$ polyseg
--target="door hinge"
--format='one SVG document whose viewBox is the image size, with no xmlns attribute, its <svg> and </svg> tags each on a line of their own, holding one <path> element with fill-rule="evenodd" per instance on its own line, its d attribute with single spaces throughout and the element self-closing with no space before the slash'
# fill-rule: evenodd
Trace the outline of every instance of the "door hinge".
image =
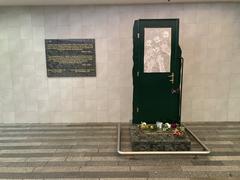
<svg viewBox="0 0 240 180">
<path fill-rule="evenodd" d="M 139 40 L 140 36 L 140 33 L 137 33 L 137 37 Z"/>
</svg>

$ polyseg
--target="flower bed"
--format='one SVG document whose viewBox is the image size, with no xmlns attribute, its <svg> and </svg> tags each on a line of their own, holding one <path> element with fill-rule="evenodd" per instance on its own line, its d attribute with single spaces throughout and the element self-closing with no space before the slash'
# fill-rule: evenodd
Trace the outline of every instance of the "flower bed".
<svg viewBox="0 0 240 180">
<path fill-rule="evenodd" d="M 176 125 L 168 126 L 170 125 L 164 125 L 163 128 L 156 128 L 158 127 L 154 124 L 148 125 L 143 126 L 142 124 L 140 125 L 133 125 L 130 129 L 132 148 L 133 151 L 190 151 L 191 149 L 191 142 L 183 127 Z"/>
</svg>

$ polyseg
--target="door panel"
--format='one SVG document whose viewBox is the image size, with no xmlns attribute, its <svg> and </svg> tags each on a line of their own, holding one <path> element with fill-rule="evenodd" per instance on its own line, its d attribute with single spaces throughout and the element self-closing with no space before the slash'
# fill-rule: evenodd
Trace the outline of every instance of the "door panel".
<svg viewBox="0 0 240 180">
<path fill-rule="evenodd" d="M 171 69 L 171 28 L 144 28 L 144 73 L 162 73 L 171 72 L 170 67 Z"/>
<path fill-rule="evenodd" d="M 149 123 L 155 123 L 156 121 L 169 122 L 180 122 L 180 109 L 181 101 L 180 81 L 181 59 L 181 51 L 178 44 L 178 19 L 164 19 L 162 20 L 141 20 L 135 21 L 133 34 L 134 40 L 134 51 L 133 58 L 134 62 L 133 73 L 133 84 L 134 88 L 133 97 L 133 123 L 139 123 L 143 121 Z"/>
</svg>

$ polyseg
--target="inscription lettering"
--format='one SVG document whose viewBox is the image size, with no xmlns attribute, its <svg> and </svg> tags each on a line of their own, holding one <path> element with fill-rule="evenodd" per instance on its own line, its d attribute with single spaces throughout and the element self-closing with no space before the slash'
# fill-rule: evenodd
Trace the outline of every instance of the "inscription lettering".
<svg viewBox="0 0 240 180">
<path fill-rule="evenodd" d="M 67 39 L 59 40 L 49 39 L 45 41 L 46 52 L 47 64 L 47 73 L 48 77 L 66 77 L 87 76 L 96 76 L 96 72 L 95 51 L 95 39 Z"/>
</svg>

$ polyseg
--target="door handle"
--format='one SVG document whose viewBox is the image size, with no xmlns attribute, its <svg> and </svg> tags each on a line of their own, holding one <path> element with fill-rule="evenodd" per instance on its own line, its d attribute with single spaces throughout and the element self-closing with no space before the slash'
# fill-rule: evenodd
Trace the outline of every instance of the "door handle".
<svg viewBox="0 0 240 180">
<path fill-rule="evenodd" d="M 167 76 L 171 78 L 169 81 L 173 84 L 174 84 L 174 73 L 171 73 L 171 75 Z"/>
<path fill-rule="evenodd" d="M 171 91 L 172 94 L 179 94 L 180 93 L 180 89 L 179 88 L 175 89 L 172 88 Z"/>
</svg>

